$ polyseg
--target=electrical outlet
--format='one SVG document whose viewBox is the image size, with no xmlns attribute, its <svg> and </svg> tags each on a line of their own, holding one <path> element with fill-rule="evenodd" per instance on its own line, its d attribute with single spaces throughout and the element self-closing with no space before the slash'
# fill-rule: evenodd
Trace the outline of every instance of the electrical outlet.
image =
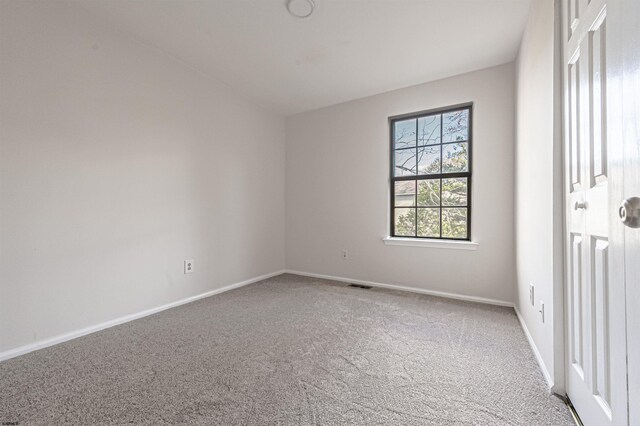
<svg viewBox="0 0 640 426">
<path fill-rule="evenodd" d="M 535 306 L 535 300 L 534 289 L 534 285 L 532 284 L 531 283 L 529 288 L 530 290 L 530 302 L 532 306 Z"/>
<path fill-rule="evenodd" d="M 545 320 L 545 306 L 543 301 L 541 301 L 540 304 L 541 308 L 540 308 L 539 312 L 541 315 L 541 319 L 544 324 Z"/>
<path fill-rule="evenodd" d="M 343 260 L 347 260 L 349 256 L 348 255 L 348 251 L 349 250 L 345 249 L 343 250 L 342 251 L 342 256 Z"/>
<path fill-rule="evenodd" d="M 186 259 L 188 260 L 184 260 L 184 274 L 189 274 L 193 273 L 194 267 L 194 260 L 192 259 Z"/>
</svg>

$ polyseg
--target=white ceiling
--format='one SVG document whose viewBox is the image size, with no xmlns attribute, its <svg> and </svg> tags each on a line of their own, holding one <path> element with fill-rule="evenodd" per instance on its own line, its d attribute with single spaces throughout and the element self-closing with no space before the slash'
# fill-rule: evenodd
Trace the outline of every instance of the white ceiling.
<svg viewBox="0 0 640 426">
<path fill-rule="evenodd" d="M 284 0 L 102 0 L 82 3 L 89 11 L 137 39 L 180 59 L 207 74 L 222 81 L 266 108 L 288 115 L 512 61 L 515 57 L 526 21 L 531 0 L 315 0 L 316 10 L 311 19 L 299 20 L 288 14 Z"/>
</svg>

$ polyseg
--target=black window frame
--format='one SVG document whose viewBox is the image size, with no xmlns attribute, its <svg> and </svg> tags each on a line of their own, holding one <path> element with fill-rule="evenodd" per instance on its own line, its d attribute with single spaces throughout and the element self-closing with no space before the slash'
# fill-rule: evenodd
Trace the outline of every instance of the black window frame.
<svg viewBox="0 0 640 426">
<path fill-rule="evenodd" d="M 430 240 L 440 240 L 471 241 L 472 191 L 473 151 L 473 102 L 469 102 L 455 105 L 392 116 L 388 118 L 389 125 L 390 155 L 390 236 L 398 238 L 410 238 Z M 418 118 L 458 111 L 468 109 L 468 112 L 468 155 L 468 170 L 464 172 L 429 174 L 420 175 L 416 167 L 416 175 L 401 176 L 395 177 L 395 122 L 416 119 L 416 139 L 418 130 Z M 396 235 L 395 224 L 395 183 L 399 181 L 416 181 L 416 191 L 419 180 L 440 180 L 440 193 L 442 193 L 442 179 L 467 177 L 467 233 L 466 238 L 442 237 L 442 197 L 440 197 L 440 236 L 418 236 L 417 215 L 416 220 L 415 232 L 413 236 L 401 235 Z M 456 141 L 443 143 L 442 135 L 443 129 L 441 123 L 440 130 L 440 143 L 431 145 L 441 147 L 440 164 L 442 168 L 442 153 L 444 145 L 466 141 Z M 417 212 L 419 207 L 416 202 L 412 208 Z M 416 148 L 420 146 L 416 140 Z"/>
</svg>

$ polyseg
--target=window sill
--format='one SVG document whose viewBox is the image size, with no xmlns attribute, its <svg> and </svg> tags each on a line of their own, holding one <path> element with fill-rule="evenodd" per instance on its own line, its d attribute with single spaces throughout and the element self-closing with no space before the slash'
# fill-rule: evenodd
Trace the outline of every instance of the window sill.
<svg viewBox="0 0 640 426">
<path fill-rule="evenodd" d="M 468 241 L 446 240 L 413 238 L 391 237 L 386 237 L 382 239 L 385 245 L 418 247 L 435 248 L 466 250 L 477 250 L 479 244 L 474 242 Z"/>
</svg>

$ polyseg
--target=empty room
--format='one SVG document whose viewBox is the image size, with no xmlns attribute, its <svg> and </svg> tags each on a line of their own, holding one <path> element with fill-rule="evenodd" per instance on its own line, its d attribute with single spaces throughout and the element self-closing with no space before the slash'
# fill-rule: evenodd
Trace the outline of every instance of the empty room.
<svg viewBox="0 0 640 426">
<path fill-rule="evenodd" d="M 640 30 L 640 0 L 0 0 L 0 425 L 253 425 L 640 426 Z"/>
</svg>

